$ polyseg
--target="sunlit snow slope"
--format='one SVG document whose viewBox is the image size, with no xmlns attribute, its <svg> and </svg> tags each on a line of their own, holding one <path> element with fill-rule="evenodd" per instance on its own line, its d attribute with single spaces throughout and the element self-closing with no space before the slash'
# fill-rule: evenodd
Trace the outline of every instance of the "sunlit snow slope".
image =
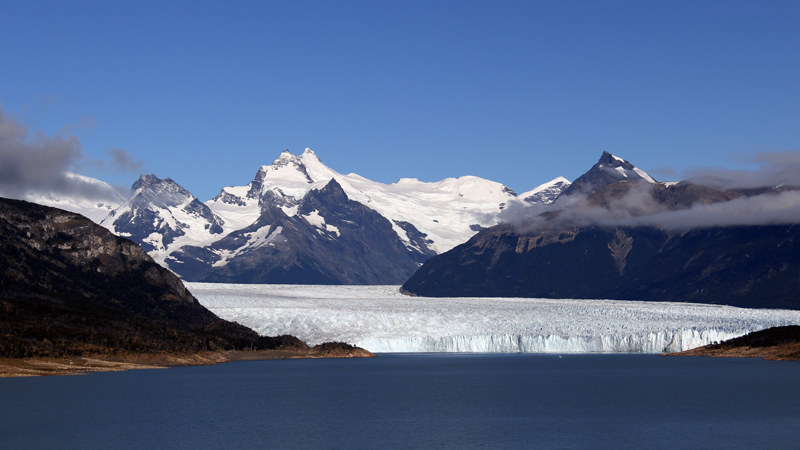
<svg viewBox="0 0 800 450">
<path fill-rule="evenodd" d="M 188 287 L 202 304 L 224 319 L 239 322 L 264 335 L 292 334 L 312 345 L 327 341 L 343 341 L 377 352 L 635 352 L 654 353 L 686 350 L 774 326 L 800 324 L 800 311 L 753 309 L 695 304 L 594 300 L 498 298 L 440 298 L 410 297 L 399 294 L 397 286 L 235 285 L 228 284 L 187 283 Z"/>
<path fill-rule="evenodd" d="M 565 177 L 557 177 L 557 178 L 534 188 L 533 190 L 518 195 L 518 197 L 531 204 L 550 204 L 554 202 L 558 196 L 568 188 L 571 183 Z"/>
<path fill-rule="evenodd" d="M 253 181 L 246 186 L 235 186 L 223 188 L 220 195 L 205 203 L 232 228 L 241 228 L 254 222 L 260 215 L 260 204 L 266 196 L 270 202 L 282 205 L 282 210 L 289 216 L 295 215 L 297 202 L 313 189 L 320 189 L 335 178 L 350 199 L 362 203 L 391 221 L 397 234 L 407 246 L 415 246 L 402 226 L 402 222 L 411 223 L 431 241 L 429 248 L 438 254 L 466 241 L 480 229 L 497 224 L 497 214 L 511 202 L 519 202 L 514 192 L 502 184 L 473 176 L 450 178 L 436 182 L 424 182 L 410 178 L 401 179 L 397 183 L 385 184 L 369 180 L 356 174 L 343 175 L 324 165 L 311 149 L 307 149 L 300 155 L 294 155 L 285 150 L 273 164 L 262 166 Z"/>
</svg>

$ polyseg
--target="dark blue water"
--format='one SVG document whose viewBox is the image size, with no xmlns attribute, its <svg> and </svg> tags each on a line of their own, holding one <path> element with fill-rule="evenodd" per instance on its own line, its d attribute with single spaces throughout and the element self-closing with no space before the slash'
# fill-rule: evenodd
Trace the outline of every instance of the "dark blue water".
<svg viewBox="0 0 800 450">
<path fill-rule="evenodd" d="M 385 354 L 373 359 L 268 361 L 234 363 L 215 366 L 93 374 L 85 376 L 0 379 L 0 449 L 493 449 L 630 448 L 707 449 L 797 448 L 800 444 L 800 363 L 736 359 L 681 358 L 646 355 L 548 355 Z"/>
</svg>

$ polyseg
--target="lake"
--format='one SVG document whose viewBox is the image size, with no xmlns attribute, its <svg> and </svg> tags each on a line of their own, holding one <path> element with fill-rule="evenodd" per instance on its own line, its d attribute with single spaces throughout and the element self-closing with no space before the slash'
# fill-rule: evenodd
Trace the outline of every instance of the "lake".
<svg viewBox="0 0 800 450">
<path fill-rule="evenodd" d="M 242 362 L 212 366 L 93 374 L 82 376 L 0 379 L 0 449 L 252 449 L 506 449 L 631 448 L 708 449 L 797 448 L 800 419 L 800 363 L 633 354 L 426 354 L 381 354 L 377 358 L 350 360 L 287 360 Z"/>
</svg>

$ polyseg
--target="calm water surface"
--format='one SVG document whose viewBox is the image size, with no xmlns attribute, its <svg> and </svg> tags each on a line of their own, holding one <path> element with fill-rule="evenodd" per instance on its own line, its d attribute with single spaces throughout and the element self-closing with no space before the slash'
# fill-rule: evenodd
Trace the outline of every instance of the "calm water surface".
<svg viewBox="0 0 800 450">
<path fill-rule="evenodd" d="M 377 358 L 353 360 L 308 360 L 244 362 L 214 366 L 93 374 L 85 376 L 0 379 L 0 449 L 486 449 L 633 448 L 704 449 L 798 448 L 800 444 L 800 363 L 752 360 L 667 357 L 652 355 L 591 355 L 471 354 L 383 354 Z"/>
</svg>

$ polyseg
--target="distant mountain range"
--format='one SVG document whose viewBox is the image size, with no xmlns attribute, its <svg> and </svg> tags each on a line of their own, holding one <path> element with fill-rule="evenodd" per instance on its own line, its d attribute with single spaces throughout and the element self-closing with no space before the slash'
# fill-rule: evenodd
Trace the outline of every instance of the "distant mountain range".
<svg viewBox="0 0 800 450">
<path fill-rule="evenodd" d="M 218 196 L 204 203 L 169 178 L 163 180 L 151 175 L 144 175 L 133 185 L 129 199 L 113 210 L 101 223 L 111 231 L 139 243 L 157 261 L 187 280 L 248 283 L 367 284 L 399 284 L 408 279 L 427 258 L 450 249 L 467 240 L 479 230 L 498 224 L 502 212 L 512 204 L 550 203 L 570 184 L 566 179 L 558 178 L 520 196 L 502 184 L 472 176 L 468 176 L 431 183 L 406 178 L 389 185 L 375 182 L 354 174 L 342 175 L 325 166 L 309 148 L 301 156 L 285 151 L 271 164 L 260 167 L 249 185 L 224 187 Z"/>
<path fill-rule="evenodd" d="M 604 152 L 598 162 L 572 183 L 561 176 L 519 196 L 500 183 L 469 176 L 429 183 L 407 178 L 392 184 L 374 182 L 354 174 L 342 175 L 325 166 L 309 148 L 299 156 L 285 151 L 271 164 L 260 167 L 248 185 L 224 187 L 216 197 L 203 203 L 172 180 L 143 174 L 134 184 L 127 200 L 116 199 L 99 181 L 76 176 L 78 182 L 97 186 L 92 192 L 106 192 L 90 201 L 84 198 L 48 198 L 50 203 L 97 218 L 109 210 L 101 225 L 138 243 L 158 262 L 188 281 L 255 283 L 338 284 L 402 284 L 407 293 L 430 296 L 509 296 L 563 298 L 600 298 L 698 302 L 773 307 L 800 308 L 797 252 L 800 241 L 792 221 L 747 223 L 707 221 L 720 209 L 749 203 L 766 204 L 796 192 L 796 188 L 785 185 L 752 189 L 729 189 L 690 181 L 661 183 L 626 160 Z"/>
<path fill-rule="evenodd" d="M 750 203 L 759 205 L 766 213 L 769 203 L 782 201 L 796 195 L 797 188 L 785 186 L 727 190 L 685 182 L 660 183 L 625 160 L 604 152 L 598 163 L 571 184 L 555 202 L 560 207 L 523 217 L 509 217 L 507 222 L 481 231 L 464 244 L 428 260 L 402 287 L 405 292 L 422 296 L 471 297 L 489 296 L 604 299 L 694 302 L 743 306 L 800 309 L 800 227 L 784 220 L 761 218 L 763 223 L 719 225 L 712 220 L 722 221 L 726 207 L 734 212 Z M 748 219 L 758 223 L 759 217 Z"/>
</svg>

